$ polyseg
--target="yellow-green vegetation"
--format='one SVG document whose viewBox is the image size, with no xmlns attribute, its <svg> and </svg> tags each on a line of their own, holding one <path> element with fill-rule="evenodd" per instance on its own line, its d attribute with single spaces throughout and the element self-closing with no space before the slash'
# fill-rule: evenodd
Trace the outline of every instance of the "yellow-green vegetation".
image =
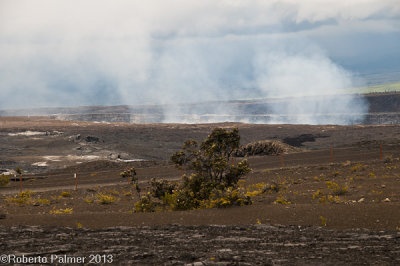
<svg viewBox="0 0 400 266">
<path fill-rule="evenodd" d="M 232 206 L 240 206 L 252 204 L 251 203 L 250 197 L 245 194 L 240 190 L 236 188 L 230 187 L 223 190 L 218 190 L 214 191 L 210 194 L 210 198 L 208 200 L 204 200 L 200 203 L 200 207 L 207 208 L 224 208 Z"/>
<path fill-rule="evenodd" d="M 141 199 L 134 204 L 134 211 L 137 212 L 154 212 L 156 208 L 157 204 L 152 200 L 150 193 L 147 193 L 147 194 L 141 197 Z"/>
<path fill-rule="evenodd" d="M 54 208 L 48 212 L 51 214 L 72 214 L 73 210 L 73 208 L 57 209 Z"/>
<path fill-rule="evenodd" d="M 0 177 L 0 187 L 3 187 L 7 185 L 10 181 L 9 176 L 7 175 L 2 174 Z"/>
<path fill-rule="evenodd" d="M 319 176 L 320 177 L 316 176 L 312 179 L 317 182 L 321 181 L 325 181 L 325 176 L 323 175 Z"/>
<path fill-rule="evenodd" d="M 368 174 L 370 178 L 376 178 L 376 175 L 373 173 L 371 172 Z"/>
<path fill-rule="evenodd" d="M 376 93 L 391 92 L 400 91 L 400 83 L 390 83 L 386 84 L 382 84 L 357 88 L 349 89 L 349 92 L 354 93 L 366 94 L 367 93 Z"/>
<path fill-rule="evenodd" d="M 132 196 L 132 192 L 130 191 L 126 191 L 124 190 L 123 189 L 122 194 L 127 197 L 131 197 Z"/>
<path fill-rule="evenodd" d="M 315 199 L 319 199 L 324 196 L 324 193 L 320 190 L 318 190 L 314 193 L 313 193 L 312 197 L 315 201 Z"/>
<path fill-rule="evenodd" d="M 246 194 L 244 194 L 248 197 L 250 197 L 257 196 L 262 194 L 267 191 L 265 190 L 268 185 L 268 184 L 267 184 L 263 182 L 255 184 L 254 184 L 246 188 Z M 241 188 L 240 185 L 239 187 Z"/>
<path fill-rule="evenodd" d="M 339 196 L 329 195 L 327 195 L 327 200 L 332 203 L 339 203 L 343 202 Z"/>
<path fill-rule="evenodd" d="M 291 204 L 291 203 L 284 195 L 280 194 L 279 194 L 274 202 L 276 204 L 282 204 L 284 205 Z"/>
<path fill-rule="evenodd" d="M 79 222 L 77 222 L 77 228 L 79 229 L 83 228 L 83 225 Z"/>
<path fill-rule="evenodd" d="M 49 198 L 53 201 L 57 201 L 62 198 L 64 197 L 61 195 L 55 196 L 57 195 L 54 195 Z"/>
<path fill-rule="evenodd" d="M 327 181 L 326 184 L 328 188 L 329 189 L 330 189 L 332 194 L 336 196 L 344 195 L 347 191 L 348 190 L 348 186 L 342 185 L 340 185 L 336 183 L 331 181 Z"/>
<path fill-rule="evenodd" d="M 51 203 L 51 201 L 45 198 L 38 198 L 34 199 L 32 196 L 35 194 L 31 191 L 27 190 L 28 191 L 22 192 L 12 197 L 6 197 L 5 201 L 8 203 L 12 203 L 22 205 L 36 205 L 34 206 L 41 205 L 50 205 Z"/>
<path fill-rule="evenodd" d="M 35 200 L 34 201 L 35 204 L 44 205 L 50 205 L 51 201 L 50 203 L 50 200 L 44 198 L 40 198 Z"/>
<path fill-rule="evenodd" d="M 343 186 L 331 181 L 327 181 L 326 183 L 328 188 L 331 191 L 326 195 L 322 190 L 318 190 L 314 193 L 312 195 L 313 200 L 318 200 L 320 204 L 321 203 L 331 202 L 332 203 L 340 203 L 344 201 L 338 196 L 344 195 L 348 190 L 348 186 Z"/>
<path fill-rule="evenodd" d="M 116 190 L 109 189 L 105 191 L 110 194 L 115 196 L 119 196 L 120 194 L 120 192 Z"/>
<path fill-rule="evenodd" d="M 87 203 L 93 203 L 94 202 L 94 198 L 89 196 L 88 196 L 83 200 Z"/>
<path fill-rule="evenodd" d="M 13 203 L 21 205 L 27 204 L 31 204 L 33 203 L 32 196 L 34 193 L 31 191 L 27 190 L 27 191 L 19 193 L 13 197 L 6 197 L 5 201 L 9 203 Z"/>
<path fill-rule="evenodd" d="M 340 171 L 335 171 L 334 173 L 333 171 L 333 176 L 336 177 L 342 174 Z"/>
<path fill-rule="evenodd" d="M 371 193 L 374 194 L 380 195 L 384 192 L 382 191 L 381 191 L 371 190 Z"/>
<path fill-rule="evenodd" d="M 351 167 L 351 170 L 354 172 L 362 171 L 365 170 L 366 166 L 363 165 L 359 163 L 355 165 L 356 166 Z"/>
<path fill-rule="evenodd" d="M 116 201 L 118 199 L 114 196 L 109 194 L 101 193 L 102 192 L 95 194 L 96 201 L 101 204 L 110 204 Z"/>
<path fill-rule="evenodd" d="M 318 217 L 320 218 L 321 224 L 323 226 L 327 226 L 327 218 L 326 218 L 322 216 Z"/>
<path fill-rule="evenodd" d="M 71 197 L 71 192 L 70 192 L 65 191 L 61 193 L 60 196 L 66 198 L 67 197 Z"/>
</svg>

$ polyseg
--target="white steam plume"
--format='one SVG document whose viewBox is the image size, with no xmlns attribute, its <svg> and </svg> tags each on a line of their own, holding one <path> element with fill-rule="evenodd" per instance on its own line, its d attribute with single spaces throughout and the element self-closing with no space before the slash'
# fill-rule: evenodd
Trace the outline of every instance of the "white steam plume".
<svg viewBox="0 0 400 266">
<path fill-rule="evenodd" d="M 235 120 L 240 120 L 235 109 L 219 103 L 214 110 L 182 109 L 178 104 L 191 102 L 222 101 L 235 99 L 315 95 L 326 95 L 305 106 L 300 99 L 285 107 L 271 106 L 272 114 L 293 114 L 312 113 L 311 118 L 298 115 L 289 119 L 279 118 L 273 122 L 312 123 L 350 123 L 359 119 L 358 115 L 349 120 L 343 119 L 321 120 L 319 114 L 336 113 L 363 113 L 367 110 L 363 102 L 351 96 L 341 97 L 339 101 L 326 96 L 344 93 L 345 89 L 353 86 L 351 74 L 331 60 L 329 53 L 314 40 L 336 35 L 339 43 L 344 33 L 369 31 L 371 23 L 378 26 L 372 31 L 399 33 L 400 2 L 396 0 L 358 0 L 348 1 L 306 0 L 302 1 L 286 0 L 265 1 L 257 0 L 171 0 L 167 1 L 89 0 L 76 1 L 58 0 L 0 0 L 0 95 L 3 100 L 0 104 L 0 109 L 24 107 L 93 105 L 100 104 L 165 104 L 165 122 L 191 121 L 182 117 L 182 112 L 192 115 L 215 113 L 225 115 L 235 115 Z M 227 116 L 220 118 L 216 117 L 208 121 L 225 120 Z"/>
</svg>

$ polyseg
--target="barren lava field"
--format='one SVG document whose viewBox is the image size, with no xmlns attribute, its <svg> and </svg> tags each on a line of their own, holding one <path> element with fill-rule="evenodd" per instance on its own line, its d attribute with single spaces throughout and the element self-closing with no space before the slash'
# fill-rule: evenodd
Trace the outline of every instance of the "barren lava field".
<svg viewBox="0 0 400 266">
<path fill-rule="evenodd" d="M 114 255 L 114 263 L 137 264 L 163 264 L 228 265 L 279 264 L 302 265 L 374 264 L 395 265 L 400 263 L 400 125 L 358 126 L 257 125 L 234 123 L 190 125 L 178 124 L 152 124 L 98 123 L 54 120 L 42 117 L 0 117 L 0 170 L 5 171 L 20 167 L 24 170 L 22 189 L 31 192 L 27 202 L 19 203 L 11 199 L 20 191 L 19 178 L 0 188 L 0 248 L 5 254 L 12 253 L 33 255 L 106 253 Z M 148 190 L 150 178 L 180 180 L 181 173 L 168 160 L 169 156 L 180 148 L 185 139 L 203 140 L 216 126 L 230 128 L 238 126 L 242 144 L 263 140 L 277 140 L 296 147 L 293 151 L 278 155 L 251 156 L 247 158 L 252 169 L 241 184 L 252 196 L 253 205 L 220 209 L 205 209 L 189 211 L 157 211 L 153 213 L 133 213 L 133 203 L 139 199 L 132 187 L 118 174 L 129 166 L 135 166 L 141 186 Z M 112 195 L 116 200 L 110 204 L 100 204 L 95 198 L 100 193 Z M 280 185 L 280 191 L 262 190 L 272 184 Z M 75 191 L 74 173 L 78 173 L 78 185 Z"/>
</svg>

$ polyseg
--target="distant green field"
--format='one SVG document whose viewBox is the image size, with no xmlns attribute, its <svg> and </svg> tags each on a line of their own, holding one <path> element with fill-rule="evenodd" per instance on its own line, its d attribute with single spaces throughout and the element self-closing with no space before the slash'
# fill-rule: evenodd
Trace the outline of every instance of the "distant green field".
<svg viewBox="0 0 400 266">
<path fill-rule="evenodd" d="M 364 87 L 349 89 L 349 92 L 352 93 L 366 94 L 367 93 L 374 93 L 389 92 L 400 91 L 400 82 L 398 83 L 393 83 L 376 85 L 372 86 Z"/>
</svg>

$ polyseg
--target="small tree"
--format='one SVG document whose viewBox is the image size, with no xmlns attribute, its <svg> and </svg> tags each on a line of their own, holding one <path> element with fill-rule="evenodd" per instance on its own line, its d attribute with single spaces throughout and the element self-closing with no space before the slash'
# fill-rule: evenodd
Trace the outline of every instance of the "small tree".
<svg viewBox="0 0 400 266">
<path fill-rule="evenodd" d="M 197 141 L 193 140 L 186 141 L 183 146 L 181 151 L 172 155 L 171 159 L 179 169 L 180 168 L 185 165 L 188 170 L 192 170 L 207 183 L 220 184 L 227 187 L 231 186 L 235 186 L 241 177 L 250 171 L 250 170 L 247 160 L 243 160 L 236 165 L 230 165 L 229 163 L 235 151 L 239 148 L 240 142 L 240 136 L 237 128 L 236 127 L 231 131 L 220 128 L 216 128 L 199 146 Z"/>
<path fill-rule="evenodd" d="M 138 195 L 140 199 L 140 195 L 141 189 L 138 184 L 138 179 L 136 176 L 136 171 L 134 167 L 132 165 L 132 167 L 128 169 L 123 172 L 120 173 L 120 176 L 123 178 L 128 178 L 130 179 L 130 183 L 134 185 L 133 186 L 138 194 Z"/>
<path fill-rule="evenodd" d="M 186 169 L 193 172 L 190 176 L 184 175 L 183 182 L 173 195 L 172 194 L 166 195 L 165 200 L 176 209 L 192 209 L 200 207 L 205 201 L 209 201 L 212 195 L 222 194 L 226 191 L 231 191 L 237 189 L 237 184 L 240 178 L 251 170 L 246 159 L 234 166 L 229 163 L 235 151 L 239 148 L 240 142 L 240 136 L 237 128 L 233 128 L 231 131 L 220 128 L 216 128 L 212 132 L 200 145 L 194 140 L 189 140 L 184 143 L 181 151 L 177 152 L 170 157 L 178 169 L 186 165 Z M 250 199 L 244 199 L 240 196 L 236 202 L 231 201 L 228 205 L 234 205 L 242 202 L 249 203 Z"/>
</svg>

